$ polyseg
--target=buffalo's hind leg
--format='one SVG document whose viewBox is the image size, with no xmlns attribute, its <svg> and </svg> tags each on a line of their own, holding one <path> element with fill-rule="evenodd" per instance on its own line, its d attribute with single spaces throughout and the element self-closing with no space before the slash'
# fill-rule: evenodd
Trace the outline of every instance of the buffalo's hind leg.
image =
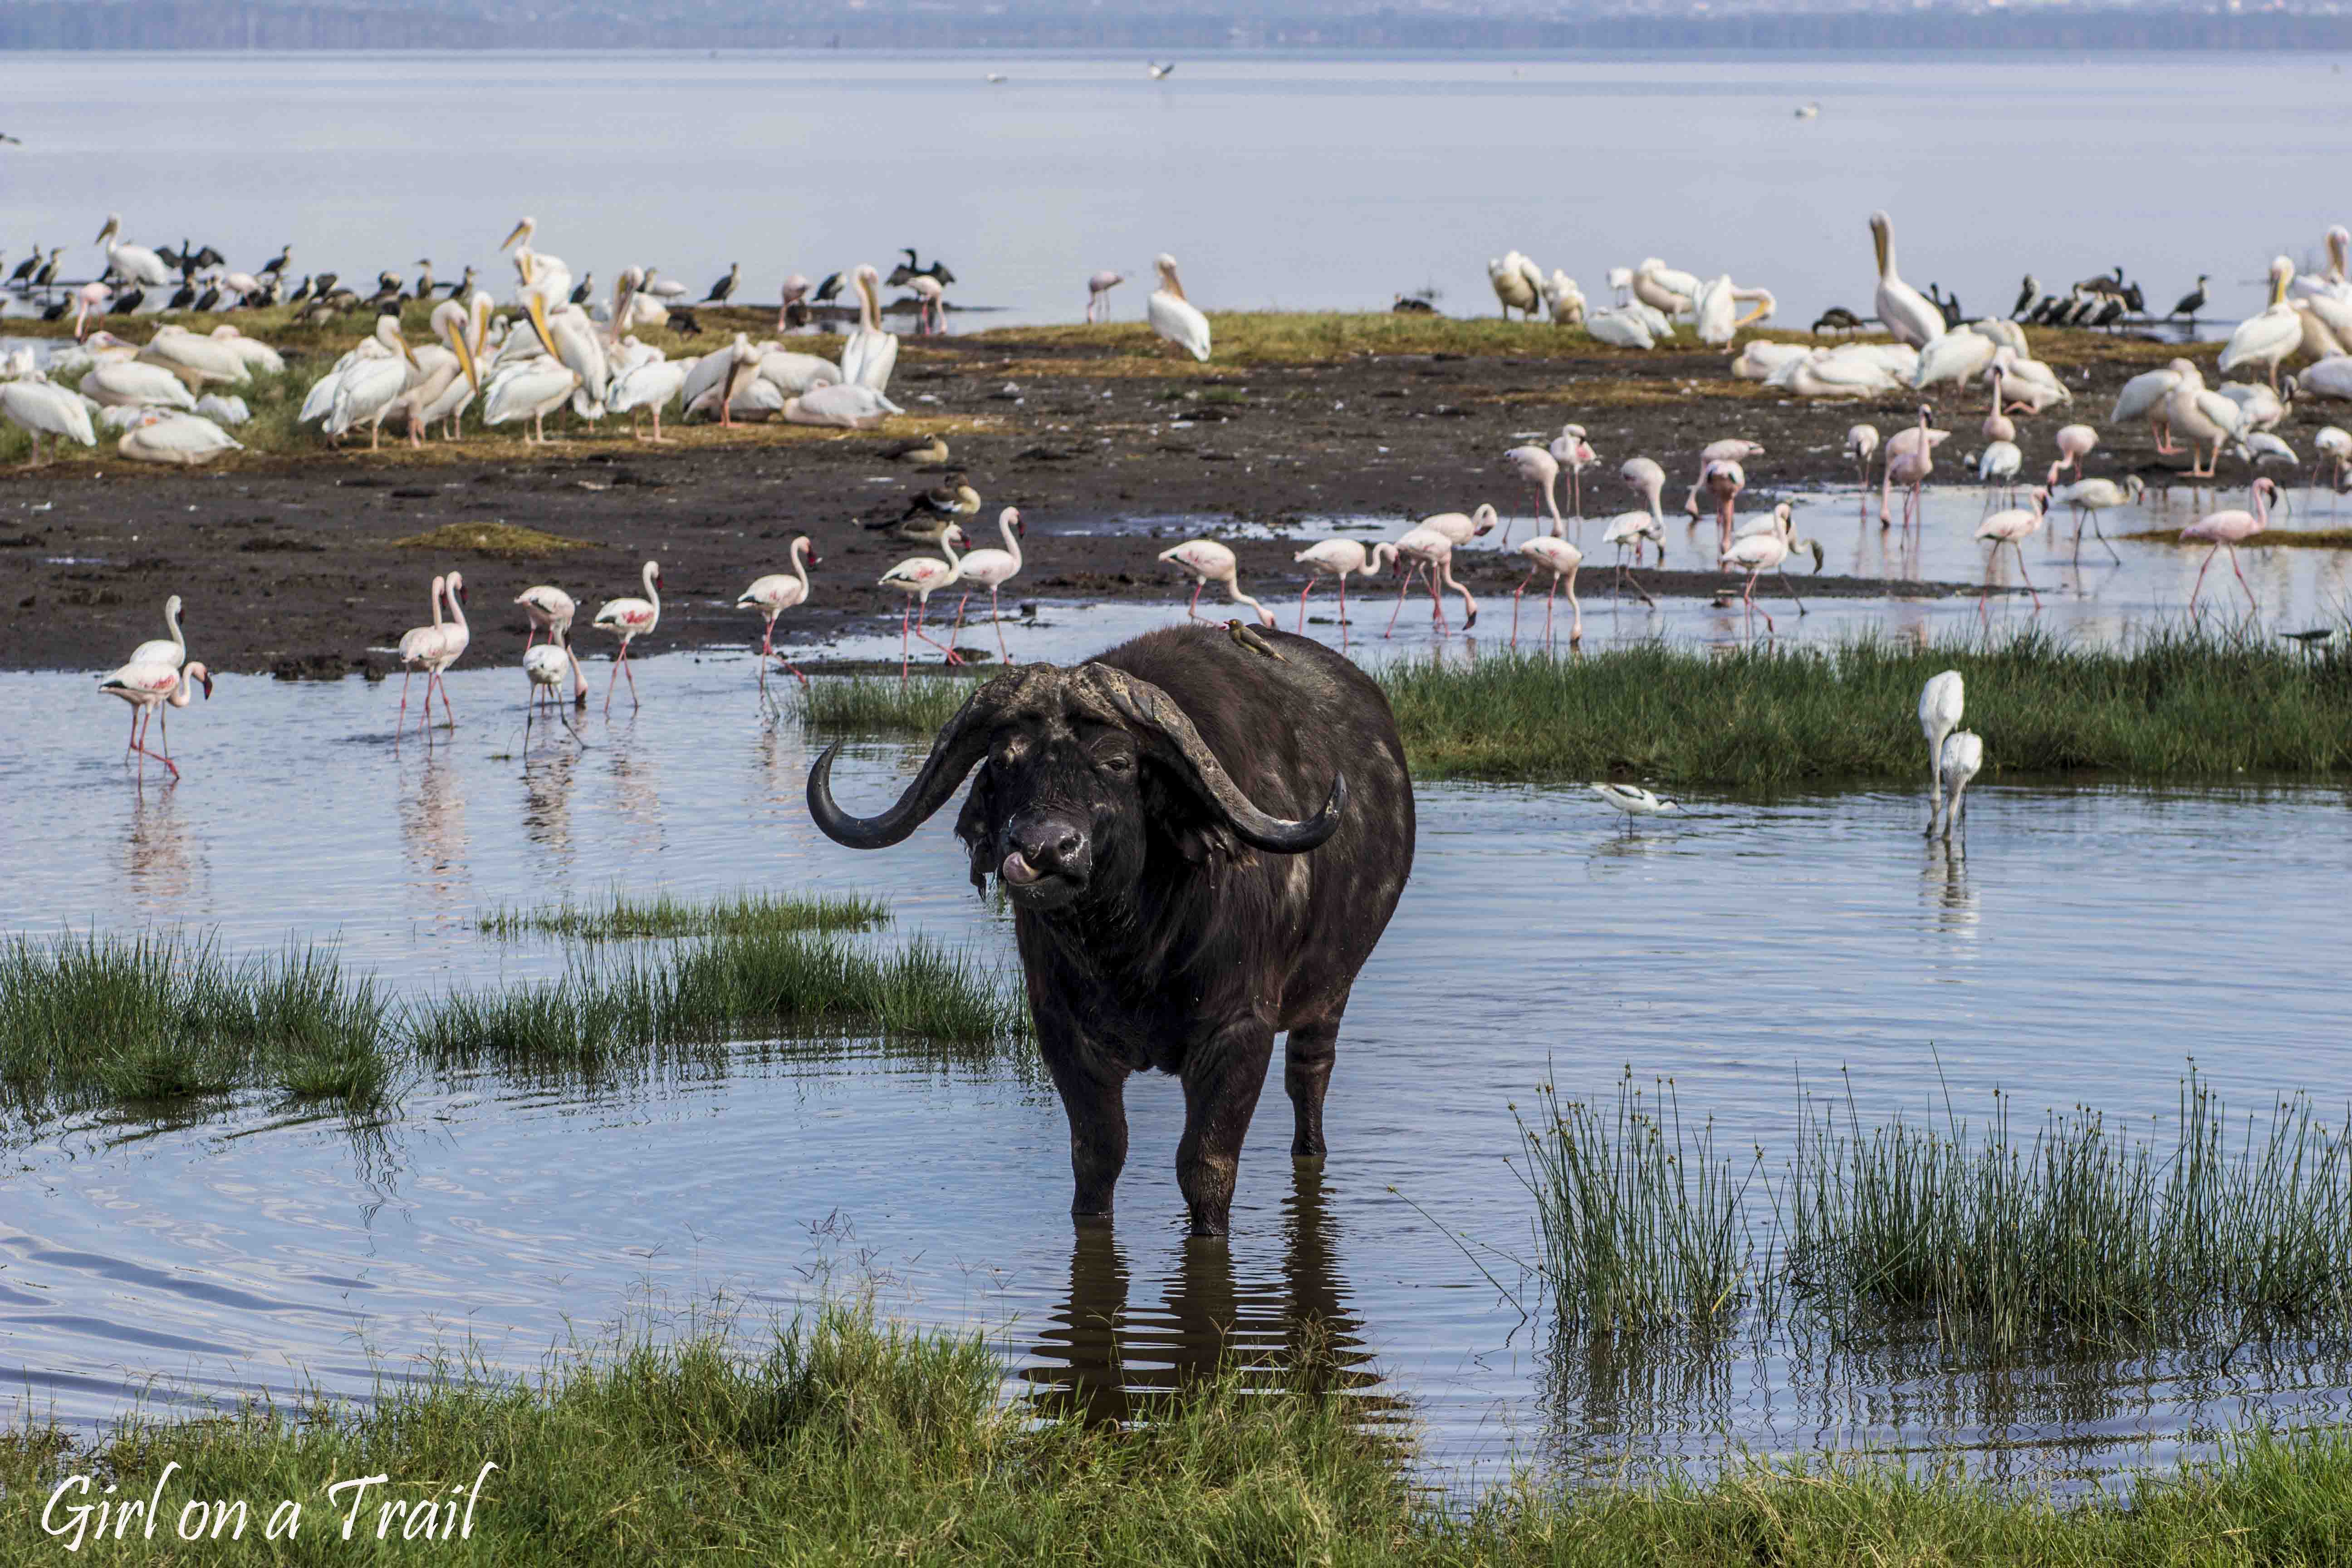
<svg viewBox="0 0 2352 1568">
<path fill-rule="evenodd" d="M 1274 1030 L 1269 1021 L 1251 1019 L 1226 1026 L 1202 1047 L 1189 1053 L 1182 1076 L 1186 1104 L 1186 1123 L 1177 1153 L 1177 1178 L 1189 1209 L 1192 1235 L 1220 1236 L 1227 1234 L 1241 1149 L 1270 1064 Z"/>
<path fill-rule="evenodd" d="M 1063 1100 L 1069 1129 L 1074 1186 L 1072 1215 L 1077 1218 L 1108 1218 L 1114 1211 L 1115 1190 L 1128 1151 L 1128 1127 L 1123 1100 L 1125 1067 L 1097 1063 L 1080 1041 L 1052 1041 L 1045 1020 L 1040 1018 L 1041 1051 Z"/>
<path fill-rule="evenodd" d="M 1336 1045 L 1346 999 L 1344 995 L 1325 1017 L 1296 1026 L 1286 1034 L 1285 1086 L 1295 1110 L 1295 1131 L 1291 1152 L 1295 1162 L 1319 1163 L 1328 1152 L 1323 1126 L 1323 1106 L 1336 1056 Z"/>
</svg>

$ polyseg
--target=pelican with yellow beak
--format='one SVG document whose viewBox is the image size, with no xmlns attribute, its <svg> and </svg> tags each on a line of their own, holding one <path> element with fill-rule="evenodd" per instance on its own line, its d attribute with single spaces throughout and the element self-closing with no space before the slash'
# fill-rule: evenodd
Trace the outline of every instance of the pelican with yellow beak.
<svg viewBox="0 0 2352 1568">
<path fill-rule="evenodd" d="M 877 393 L 887 392 L 898 349 L 898 338 L 880 326 L 878 296 L 879 274 L 872 265 L 859 265 L 854 274 L 860 300 L 860 324 L 848 334 L 840 361 L 844 382 L 864 385 Z"/>
<path fill-rule="evenodd" d="M 1700 283 L 1694 297 L 1693 310 L 1700 341 L 1718 346 L 1730 344 L 1740 331 L 1770 316 L 1777 306 L 1774 297 L 1767 289 L 1738 287 L 1727 274 Z M 1746 303 L 1752 307 L 1746 314 L 1735 317 L 1737 305 Z"/>
<path fill-rule="evenodd" d="M 580 384 L 572 401 L 575 414 L 584 419 L 593 420 L 602 418 L 610 383 L 610 369 L 604 341 L 583 309 L 566 303 L 551 312 L 547 308 L 543 295 L 534 292 L 528 297 L 527 307 L 535 331 L 548 353 L 578 375 Z"/>
<path fill-rule="evenodd" d="M 1898 342 L 1920 348 L 1943 336 L 1948 328 L 1940 311 L 1898 276 L 1890 216 L 1883 210 L 1872 213 L 1869 222 L 1875 253 L 1878 279 L 1874 307 L 1880 322 Z"/>
<path fill-rule="evenodd" d="M 481 377 L 472 339 L 487 324 L 488 295 L 478 291 L 471 305 L 453 300 L 444 301 L 434 309 L 430 325 L 441 342 L 418 352 L 415 357 L 424 373 L 422 379 L 400 395 L 398 407 L 404 415 L 411 447 L 421 447 L 423 434 L 437 422 L 447 418 L 454 438 L 457 416 L 480 390 Z"/>
<path fill-rule="evenodd" d="M 500 249 L 513 248 L 520 294 L 543 296 L 553 307 L 567 304 L 573 286 L 572 274 L 561 258 L 533 249 L 530 243 L 536 231 L 535 217 L 523 216 L 501 244 Z M 519 297 L 517 303 L 526 302 Z"/>
<path fill-rule="evenodd" d="M 2287 289 L 2294 276 L 2294 264 L 2287 257 L 2278 256 L 2270 266 L 2270 300 L 2264 310 L 2239 323 L 2221 354 L 2218 368 L 2224 374 L 2245 366 L 2261 366 L 2275 390 L 2279 364 L 2303 344 L 2302 319 L 2286 301 Z"/>
<path fill-rule="evenodd" d="M 373 339 L 391 353 L 356 361 L 340 375 L 323 429 L 332 442 L 363 423 L 370 430 L 372 451 L 379 447 L 382 421 L 404 393 L 423 378 L 424 372 L 400 332 L 397 315 L 380 315 Z"/>
<path fill-rule="evenodd" d="M 121 226 L 120 216 L 110 213 L 94 243 L 106 248 L 109 272 L 132 286 L 164 287 L 173 281 L 173 274 L 154 249 L 121 240 Z"/>
</svg>

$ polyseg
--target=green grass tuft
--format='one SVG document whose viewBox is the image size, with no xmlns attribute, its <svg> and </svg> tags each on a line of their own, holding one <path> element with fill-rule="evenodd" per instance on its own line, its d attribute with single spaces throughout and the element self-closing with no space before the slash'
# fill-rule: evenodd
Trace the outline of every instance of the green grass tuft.
<svg viewBox="0 0 2352 1568">
<path fill-rule="evenodd" d="M 637 939 L 666 939 L 763 931 L 867 931 L 888 924 L 890 912 L 883 901 L 855 895 L 782 894 L 746 890 L 729 897 L 688 902 L 664 892 L 648 899 L 635 899 L 616 891 L 602 903 L 495 910 L 478 923 L 483 933 L 509 942 L 537 934 L 588 942 Z"/>
<path fill-rule="evenodd" d="M 2214 1460 L 2149 1474 L 2069 1504 L 1969 1478 L 1958 1456 L 1728 1463 L 1716 1476 L 1567 1492 L 1519 1477 L 1463 1500 L 1413 1483 L 1409 1447 L 1360 1426 L 1346 1402 L 1303 1375 L 1270 1390 L 1229 1374 L 1139 1402 L 1139 1419 L 1120 1424 L 1045 1418 L 1037 1404 L 1000 1400 L 1000 1366 L 978 1340 L 882 1327 L 866 1314 L 828 1308 L 760 1340 L 709 1332 L 663 1343 L 641 1335 L 603 1356 L 565 1357 L 528 1379 L 448 1363 L 359 1408 L 251 1409 L 228 1418 L 123 1426 L 93 1447 L 41 1426 L 0 1434 L 0 1562 L 257 1560 L 321 1564 L 395 1555 L 500 1568 L 635 1568 L 675 1562 L 959 1563 L 979 1568 L 1194 1568 L 1213 1563 L 1704 1568 L 1843 1568 L 1853 1563 L 2316 1568 L 2342 1561 L 2352 1540 L 2352 1436 L 2340 1426 L 2288 1436 L 2260 1428 L 2225 1440 Z M 142 1500 L 163 1484 L 168 1507 L 153 1542 L 133 1522 L 125 1541 L 44 1536 L 39 1515 L 58 1483 L 76 1473 Z M 243 1542 L 176 1542 L 171 1526 L 187 1500 L 253 1500 Z M 383 1523 L 396 1543 L 413 1511 L 456 1500 L 460 1509 L 430 1514 L 434 1542 L 385 1549 L 368 1538 Z M 340 1537 L 352 1493 L 329 1500 L 328 1484 L 376 1473 L 352 1544 Z M 278 1499 L 305 1510 L 296 1540 L 266 1547 L 258 1537 Z M 485 1461 L 494 1462 L 461 1540 L 462 1505 Z M 51 1520 L 70 1532 L 79 1494 L 68 1490 Z"/>
<path fill-rule="evenodd" d="M 934 675 L 902 682 L 891 677 L 821 678 L 811 681 L 803 700 L 803 721 L 814 731 L 858 735 L 930 735 L 945 725 L 976 689 L 972 680 Z"/>
<path fill-rule="evenodd" d="M 1549 782 L 1624 777 L 1752 790 L 1828 781 L 1926 778 L 1926 747 L 1916 720 L 1918 690 L 1931 674 L 1955 668 L 1966 678 L 1968 725 L 1987 739 L 1987 775 L 2099 771 L 2149 779 L 2231 779 L 2245 774 L 2331 774 L 2352 769 L 2352 654 L 2325 649 L 2314 655 L 2252 638 L 2154 632 L 2116 649 L 2064 645 L 2047 636 L 1916 647 L 1886 640 L 1854 640 L 1825 649 L 1765 647 L 1721 650 L 1646 645 L 1570 658 L 1490 654 L 1467 666 L 1409 660 L 1379 671 L 1417 776 Z"/>
</svg>

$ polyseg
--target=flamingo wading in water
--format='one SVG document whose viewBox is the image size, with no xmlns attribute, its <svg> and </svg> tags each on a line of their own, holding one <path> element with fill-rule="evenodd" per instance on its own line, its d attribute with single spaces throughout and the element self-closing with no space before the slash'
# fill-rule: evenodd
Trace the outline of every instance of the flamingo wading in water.
<svg viewBox="0 0 2352 1568">
<path fill-rule="evenodd" d="M 2267 527 L 2267 503 L 2278 494 L 2274 480 L 2260 476 L 2250 488 L 2252 510 L 2232 510 L 2214 512 L 2181 530 L 2183 542 L 2210 542 L 2211 546 L 2200 566 L 2188 607 L 2194 615 L 2203 578 L 2216 552 L 2228 550 L 2232 571 L 2247 595 L 2250 612 L 2258 612 L 2260 606 L 2238 563 L 2236 547 Z"/>
<path fill-rule="evenodd" d="M 772 631 L 778 618 L 785 611 L 805 604 L 810 589 L 806 566 L 822 563 L 808 535 L 796 536 L 790 548 L 793 572 L 767 574 L 754 580 L 736 602 L 735 607 L 754 609 L 763 613 L 764 621 L 761 657 L 761 684 L 764 690 L 765 663 L 772 656 Z M 808 683 L 805 675 L 787 658 L 782 661 L 805 689 Z"/>
<path fill-rule="evenodd" d="M 960 525 L 949 524 L 938 542 L 946 558 L 913 557 L 896 563 L 878 581 L 878 586 L 898 590 L 909 597 L 902 608 L 902 687 L 909 677 L 909 614 L 913 616 L 911 636 L 941 649 L 949 665 L 963 662 L 951 646 L 940 644 L 927 636 L 921 627 L 929 595 L 952 584 L 961 574 L 961 561 L 956 550 L 967 541 Z"/>
<path fill-rule="evenodd" d="M 150 752 L 142 742 L 146 720 L 166 707 L 188 707 L 192 686 L 201 686 L 207 701 L 213 693 L 213 681 L 205 664 L 191 661 L 184 666 L 160 661 L 131 662 L 100 679 L 100 690 L 121 698 L 132 706 L 131 751 L 140 754 L 142 778 L 144 758 L 155 755 L 175 781 L 181 773 L 168 753 L 168 715 L 163 719 L 159 735 L 162 752 Z"/>
<path fill-rule="evenodd" d="M 633 709 L 639 705 L 633 673 L 626 670 L 631 647 L 636 637 L 654 632 L 659 621 L 661 576 L 658 563 L 648 559 L 642 567 L 641 579 L 645 591 L 644 597 L 624 597 L 606 602 L 597 612 L 593 623 L 595 628 L 614 632 L 621 639 L 612 676 L 608 678 L 608 691 L 604 711 L 609 714 L 615 681 L 625 672 L 632 688 Z"/>
<path fill-rule="evenodd" d="M 1000 661 L 1011 662 L 1002 628 L 999 595 L 1002 586 L 1023 569 L 1021 540 L 1025 531 L 1017 508 L 1006 507 L 1000 512 L 999 528 L 1006 545 L 1003 549 L 985 548 L 970 551 L 961 559 L 960 580 L 964 591 L 960 598 L 949 643 L 954 645 L 972 588 L 984 585 L 991 595 L 992 618 L 1000 645 Z"/>
<path fill-rule="evenodd" d="M 1344 643 L 1347 639 L 1348 618 L 1345 599 L 1347 577 L 1351 574 L 1374 576 L 1376 570 L 1364 545 L 1360 541 L 1344 539 L 1323 540 L 1295 554 L 1294 562 L 1308 566 L 1309 574 L 1299 596 L 1298 630 L 1303 635 L 1308 594 L 1321 578 L 1328 575 L 1337 581 L 1339 598 L 1339 620 Z"/>
<path fill-rule="evenodd" d="M 1193 579 L 1195 586 L 1188 607 L 1188 616 L 1198 620 L 1197 605 L 1202 590 L 1213 582 L 1225 585 L 1230 602 L 1250 605 L 1266 628 L 1276 625 L 1273 614 L 1254 598 L 1242 591 L 1238 584 L 1238 562 L 1233 552 L 1223 544 L 1209 540 L 1192 540 L 1159 553 L 1159 560 L 1175 566 Z"/>
</svg>

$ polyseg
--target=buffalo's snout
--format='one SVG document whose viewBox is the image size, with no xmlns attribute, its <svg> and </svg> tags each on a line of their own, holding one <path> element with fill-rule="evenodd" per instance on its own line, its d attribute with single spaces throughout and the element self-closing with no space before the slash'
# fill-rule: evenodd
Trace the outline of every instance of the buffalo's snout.
<svg viewBox="0 0 2352 1568">
<path fill-rule="evenodd" d="M 1084 824 L 1066 814 L 1034 808 L 1015 815 L 1008 823 L 1002 840 L 1008 850 L 999 868 L 1003 883 L 1013 897 L 1034 903 L 1056 902 L 1086 884 L 1091 867 L 1091 845 Z"/>
</svg>

